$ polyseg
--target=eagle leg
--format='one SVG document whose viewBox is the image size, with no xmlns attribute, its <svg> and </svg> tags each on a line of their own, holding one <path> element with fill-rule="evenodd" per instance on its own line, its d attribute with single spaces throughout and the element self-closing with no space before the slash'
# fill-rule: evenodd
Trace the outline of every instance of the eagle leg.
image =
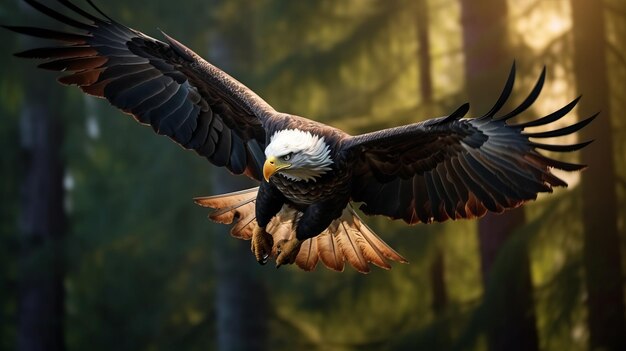
<svg viewBox="0 0 626 351">
<path fill-rule="evenodd" d="M 285 239 L 281 240 L 277 243 L 277 249 L 276 266 L 278 269 L 281 265 L 288 264 L 292 264 L 294 263 L 302 245 L 303 241 L 299 240 L 295 237 L 292 238 L 286 241 Z"/>
<path fill-rule="evenodd" d="M 257 261 L 258 262 L 263 265 L 267 263 L 269 257 L 272 251 L 273 245 L 273 237 L 263 228 L 259 226 L 255 226 L 252 236 L 251 241 L 251 249 L 254 254 Z"/>
</svg>

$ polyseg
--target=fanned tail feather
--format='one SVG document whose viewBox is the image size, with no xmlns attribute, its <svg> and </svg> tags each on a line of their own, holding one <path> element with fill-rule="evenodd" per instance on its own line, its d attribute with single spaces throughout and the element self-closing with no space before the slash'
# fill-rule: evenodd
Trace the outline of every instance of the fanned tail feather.
<svg viewBox="0 0 626 351">
<path fill-rule="evenodd" d="M 332 233 L 337 233 L 338 224 L 335 220 L 327 229 L 318 236 L 310 240 L 316 239 L 318 250 L 318 254 L 320 259 L 327 268 L 337 271 L 343 271 L 344 267 L 344 258 L 342 250 L 338 247 L 339 244 L 336 238 Z"/>
<path fill-rule="evenodd" d="M 362 273 L 370 272 L 369 262 L 384 269 L 392 269 L 389 261 L 408 262 L 374 233 L 360 218 L 350 204 L 344 210 L 341 217 L 332 222 L 330 226 L 318 236 L 304 241 L 296 260 L 297 266 L 306 271 L 313 271 L 320 260 L 329 269 L 342 272 L 346 262 Z M 255 203 L 258 187 L 237 192 L 214 196 L 194 198 L 197 205 L 215 209 L 208 215 L 211 220 L 224 224 L 234 224 L 230 232 L 232 236 L 245 240 L 250 240 L 254 229 L 257 225 L 255 215 Z M 273 236 L 274 242 L 294 237 L 296 227 L 302 213 L 286 204 L 267 226 L 266 230 Z M 276 258 L 276 252 L 274 248 L 271 256 Z"/>
<path fill-rule="evenodd" d="M 246 240 L 251 240 L 253 230 L 256 225 L 255 214 L 255 203 L 258 187 L 226 194 L 204 197 L 194 198 L 194 202 L 203 207 L 212 208 L 216 210 L 209 214 L 209 218 L 213 221 L 224 224 L 230 224 L 236 222 L 230 232 L 232 236 Z"/>
</svg>

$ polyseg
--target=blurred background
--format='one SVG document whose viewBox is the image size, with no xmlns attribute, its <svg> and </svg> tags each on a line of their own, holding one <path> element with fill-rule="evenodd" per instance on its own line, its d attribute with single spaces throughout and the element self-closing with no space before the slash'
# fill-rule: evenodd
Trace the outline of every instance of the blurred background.
<svg viewBox="0 0 626 351">
<path fill-rule="evenodd" d="M 412 263 L 362 275 L 347 267 L 344 273 L 330 272 L 321 265 L 310 274 L 293 267 L 258 266 L 249 250 L 249 243 L 230 238 L 226 228 L 208 222 L 206 210 L 193 205 L 192 198 L 251 186 L 245 180 L 231 178 L 202 159 L 139 125 L 101 100 L 84 96 L 77 88 L 63 88 L 54 82 L 55 74 L 34 69 L 35 63 L 17 59 L 9 54 L 38 45 L 38 41 L 0 30 L 0 151 L 0 350 L 622 350 L 626 350 L 624 303 L 626 159 L 626 98 L 626 3 L 621 0 L 396 0 L 295 1 L 193 0 L 99 0 L 98 5 L 116 20 L 160 39 L 160 28 L 252 88 L 279 111 L 306 116 L 356 134 L 447 114 L 466 101 L 471 101 L 473 116 L 486 112 L 497 99 L 514 59 L 519 73 L 512 101 L 519 103 L 529 92 L 544 65 L 548 67 L 547 83 L 539 100 L 521 119 L 542 117 L 583 94 L 581 105 L 562 122 L 568 124 L 602 110 L 600 117 L 579 135 L 550 142 L 567 143 L 596 139 L 584 152 L 557 156 L 562 159 L 591 165 L 581 174 L 559 174 L 571 185 L 518 210 L 480 220 L 411 226 L 381 218 L 370 218 L 367 223 Z M 57 26 L 18 0 L 0 0 L 0 24 Z"/>
</svg>

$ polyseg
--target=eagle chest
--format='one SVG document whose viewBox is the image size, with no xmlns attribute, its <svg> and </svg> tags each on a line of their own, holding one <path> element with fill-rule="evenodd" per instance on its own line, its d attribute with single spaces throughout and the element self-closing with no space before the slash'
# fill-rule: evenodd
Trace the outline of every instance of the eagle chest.
<svg viewBox="0 0 626 351">
<path fill-rule="evenodd" d="M 320 178 L 316 181 L 311 181 L 307 182 L 291 180 L 281 175 L 276 177 L 272 177 L 272 182 L 283 195 L 290 201 L 296 204 L 303 205 L 308 205 L 319 202 L 347 197 L 349 196 L 349 174 L 341 172 L 333 172 Z"/>
</svg>

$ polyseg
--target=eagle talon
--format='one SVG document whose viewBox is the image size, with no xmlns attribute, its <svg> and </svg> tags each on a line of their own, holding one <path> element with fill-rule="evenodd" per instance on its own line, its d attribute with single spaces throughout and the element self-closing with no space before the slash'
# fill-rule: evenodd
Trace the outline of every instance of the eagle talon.
<svg viewBox="0 0 626 351">
<path fill-rule="evenodd" d="M 267 263 L 271 253 L 273 245 L 273 238 L 265 229 L 257 226 L 254 230 L 251 241 L 251 249 L 255 256 L 257 262 L 264 266 Z"/>
<path fill-rule="evenodd" d="M 282 240 L 277 243 L 276 251 L 277 249 L 276 267 L 278 268 L 283 265 L 288 264 L 293 264 L 295 261 L 300 249 L 302 242 L 296 238 L 288 240 Z"/>
</svg>

